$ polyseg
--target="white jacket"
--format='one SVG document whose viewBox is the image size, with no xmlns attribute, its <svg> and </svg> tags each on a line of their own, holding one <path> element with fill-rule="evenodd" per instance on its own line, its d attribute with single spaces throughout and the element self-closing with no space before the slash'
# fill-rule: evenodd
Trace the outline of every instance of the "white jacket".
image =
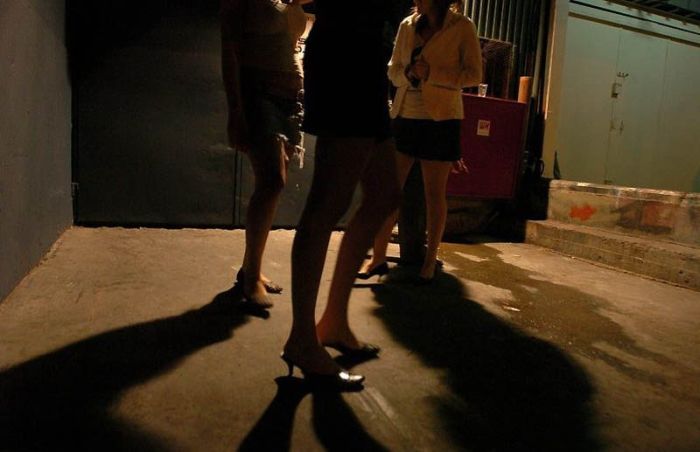
<svg viewBox="0 0 700 452">
<path fill-rule="evenodd" d="M 448 11 L 441 29 L 435 33 L 422 50 L 423 59 L 430 65 L 429 78 L 421 84 L 423 100 L 428 113 L 433 120 L 463 119 L 464 115 L 461 94 L 462 88 L 478 85 L 482 80 L 482 60 L 479 40 L 476 28 L 470 19 L 458 13 Z M 389 79 L 398 88 L 391 109 L 391 118 L 397 118 L 410 83 L 405 74 L 405 69 L 411 62 L 411 53 L 414 47 L 418 14 L 414 14 L 401 21 L 388 70 Z"/>
</svg>

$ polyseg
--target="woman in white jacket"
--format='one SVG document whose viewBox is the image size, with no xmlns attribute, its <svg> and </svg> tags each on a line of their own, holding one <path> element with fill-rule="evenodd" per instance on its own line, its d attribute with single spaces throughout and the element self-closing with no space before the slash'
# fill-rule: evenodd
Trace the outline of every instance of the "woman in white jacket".
<svg viewBox="0 0 700 452">
<path fill-rule="evenodd" d="M 463 117 L 462 88 L 478 85 L 482 77 L 482 61 L 477 31 L 472 21 L 458 12 L 461 2 L 453 0 L 414 0 L 415 12 L 401 22 L 392 57 L 389 64 L 389 79 L 398 88 L 391 108 L 392 126 L 396 141 L 398 174 L 401 187 L 417 159 L 421 165 L 425 188 L 427 227 L 427 248 L 424 262 L 419 274 L 418 282 L 424 284 L 431 282 L 435 271 L 438 248 L 444 231 L 447 213 L 446 194 L 447 179 L 453 163 L 461 158 L 460 130 Z M 397 210 L 388 219 L 375 239 L 372 259 L 364 264 L 358 276 L 364 279 L 387 272 L 386 249 L 398 214 Z"/>
</svg>

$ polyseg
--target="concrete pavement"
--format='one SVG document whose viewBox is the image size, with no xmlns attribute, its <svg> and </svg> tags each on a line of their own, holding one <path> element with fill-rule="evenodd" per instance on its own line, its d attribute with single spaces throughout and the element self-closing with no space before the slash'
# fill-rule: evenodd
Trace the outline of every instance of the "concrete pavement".
<svg viewBox="0 0 700 452">
<path fill-rule="evenodd" d="M 379 285 L 375 279 L 357 286 L 352 295 L 351 320 L 358 336 L 383 347 L 380 359 L 358 364 L 354 369 L 368 376 L 365 391 L 350 394 L 308 393 L 301 379 L 280 378 L 286 371 L 278 356 L 290 326 L 289 253 L 294 231 L 274 231 L 270 237 L 265 272 L 287 288 L 265 319 L 230 306 L 230 285 L 243 253 L 243 231 L 77 228 L 67 231 L 46 258 L 0 305 L 0 450 L 320 450 L 699 450 L 700 440 L 700 293 L 596 266 L 530 245 L 493 242 L 442 245 L 441 255 L 446 267 L 432 288 L 410 285 L 411 269 L 397 268 Z M 321 291 L 325 295 L 341 234 L 336 232 L 332 239 Z"/>
</svg>

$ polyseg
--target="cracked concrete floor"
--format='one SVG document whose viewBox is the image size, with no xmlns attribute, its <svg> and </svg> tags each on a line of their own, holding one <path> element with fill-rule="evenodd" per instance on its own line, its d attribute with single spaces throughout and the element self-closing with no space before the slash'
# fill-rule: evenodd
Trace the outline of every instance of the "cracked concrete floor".
<svg viewBox="0 0 700 452">
<path fill-rule="evenodd" d="M 528 245 L 493 242 L 442 245 L 441 256 L 446 266 L 432 287 L 414 287 L 409 281 L 415 269 L 397 267 L 380 283 L 376 278 L 358 285 L 352 294 L 351 321 L 359 337 L 383 347 L 380 359 L 357 364 L 353 369 L 368 376 L 365 391 L 350 394 L 310 393 L 300 378 L 281 378 L 286 370 L 278 355 L 290 326 L 289 255 L 294 231 L 272 232 L 264 272 L 286 287 L 266 319 L 235 308 L 227 292 L 243 253 L 243 231 L 77 228 L 67 231 L 43 260 L 0 305 L 0 450 L 155 450 L 214 451 L 235 450 L 700 450 L 700 293 L 617 272 Z M 333 236 L 320 292 L 325 295 L 341 234 Z"/>
</svg>

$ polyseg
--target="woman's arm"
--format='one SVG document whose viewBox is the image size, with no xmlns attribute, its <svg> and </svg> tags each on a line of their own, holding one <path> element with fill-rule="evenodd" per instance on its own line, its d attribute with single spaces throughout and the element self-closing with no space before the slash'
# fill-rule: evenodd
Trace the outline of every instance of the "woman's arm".
<svg viewBox="0 0 700 452">
<path fill-rule="evenodd" d="M 483 78 L 483 66 L 480 42 L 475 24 L 470 19 L 468 22 L 468 28 L 465 32 L 465 42 L 462 54 L 462 66 L 463 70 L 460 76 L 461 87 L 468 87 L 475 86 L 482 82 Z"/>
<path fill-rule="evenodd" d="M 399 28 L 393 49 L 391 58 L 388 64 L 388 76 L 391 82 L 397 87 L 410 85 L 411 81 L 407 77 L 406 72 L 407 66 L 402 62 L 406 61 L 405 54 L 406 56 L 408 41 L 408 36 L 410 32 L 408 24 L 405 21 L 400 24 Z"/>
</svg>

